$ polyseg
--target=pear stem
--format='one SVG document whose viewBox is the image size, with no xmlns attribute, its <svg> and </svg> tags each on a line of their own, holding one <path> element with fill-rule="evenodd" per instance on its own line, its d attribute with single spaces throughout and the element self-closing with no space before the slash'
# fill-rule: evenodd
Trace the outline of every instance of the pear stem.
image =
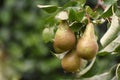
<svg viewBox="0 0 120 80">
<path fill-rule="evenodd" d="M 90 17 L 88 13 L 86 11 L 86 16 L 88 20 L 88 23 L 91 23 Z"/>
<path fill-rule="evenodd" d="M 67 29 L 68 28 L 68 24 L 67 20 L 61 20 L 60 25 L 59 23 L 59 28 L 63 28 Z"/>
</svg>

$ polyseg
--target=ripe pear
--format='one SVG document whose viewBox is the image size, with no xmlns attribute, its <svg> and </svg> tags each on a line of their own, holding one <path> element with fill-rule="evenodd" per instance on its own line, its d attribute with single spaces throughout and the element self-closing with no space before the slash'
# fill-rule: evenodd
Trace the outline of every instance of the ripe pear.
<svg viewBox="0 0 120 80">
<path fill-rule="evenodd" d="M 55 50 L 56 53 L 61 53 L 72 49 L 74 46 L 76 42 L 76 39 L 73 31 L 70 29 L 68 24 L 66 20 L 62 21 L 61 22 L 59 25 L 55 35 L 53 46 Z"/>
<path fill-rule="evenodd" d="M 81 58 L 78 56 L 76 51 L 75 50 L 71 50 L 73 51 L 68 52 L 63 58 L 61 62 L 62 66 L 63 69 L 67 72 L 75 72 L 79 71 L 81 63 Z"/>
<path fill-rule="evenodd" d="M 78 40 L 77 47 L 77 51 L 79 56 L 84 59 L 89 60 L 93 59 L 96 55 L 96 54 L 98 51 L 98 46 L 94 31 L 94 25 L 92 23 L 88 23 L 88 25 L 87 25 L 84 33 L 82 37 Z"/>
</svg>

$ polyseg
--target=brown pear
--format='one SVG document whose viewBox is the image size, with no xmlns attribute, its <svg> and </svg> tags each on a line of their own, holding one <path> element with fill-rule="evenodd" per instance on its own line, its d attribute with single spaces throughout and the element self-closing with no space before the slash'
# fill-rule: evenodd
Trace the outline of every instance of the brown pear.
<svg viewBox="0 0 120 80">
<path fill-rule="evenodd" d="M 76 51 L 74 50 L 72 51 L 71 51 L 64 56 L 61 62 L 62 66 L 63 69 L 67 72 L 75 72 L 79 71 L 81 63 L 81 58 L 78 56 Z"/>
<path fill-rule="evenodd" d="M 68 21 L 63 20 L 65 21 L 61 21 L 61 23 L 60 23 L 56 32 L 53 46 L 56 52 L 56 53 L 60 53 L 64 52 L 68 50 L 70 50 L 74 47 L 76 40 L 74 33 L 69 27 L 68 23 L 66 22 Z"/>
<path fill-rule="evenodd" d="M 88 25 L 86 27 L 85 31 L 83 35 L 79 40 L 77 44 L 77 50 L 78 54 L 81 58 L 89 60 L 93 59 L 96 55 L 96 54 L 98 51 L 98 46 L 96 38 L 94 32 L 94 25 L 92 23 L 88 23 Z"/>
</svg>

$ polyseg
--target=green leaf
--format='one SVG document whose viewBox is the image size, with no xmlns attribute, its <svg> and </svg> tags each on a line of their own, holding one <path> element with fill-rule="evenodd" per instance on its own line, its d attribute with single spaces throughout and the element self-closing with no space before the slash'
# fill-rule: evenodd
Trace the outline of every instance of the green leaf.
<svg viewBox="0 0 120 80">
<path fill-rule="evenodd" d="M 77 2 L 72 0 L 70 1 L 65 4 L 64 5 L 61 10 L 63 10 L 68 7 L 76 6 L 77 4 Z"/>
<path fill-rule="evenodd" d="M 116 75 L 118 80 L 120 79 L 120 63 L 119 63 L 116 69 Z"/>
<path fill-rule="evenodd" d="M 85 5 L 86 1 L 87 0 L 78 0 L 80 6 L 83 7 Z"/>
<path fill-rule="evenodd" d="M 51 13 L 55 12 L 58 8 L 57 6 L 53 5 L 38 5 L 36 6 L 44 10 L 49 13 Z"/>
<path fill-rule="evenodd" d="M 101 43 L 103 47 L 105 47 L 112 41 L 116 38 L 120 30 L 120 21 L 118 17 L 114 14 L 112 17 L 112 21 L 110 27 L 107 31 L 103 36 L 100 41 L 100 43 Z"/>
<path fill-rule="evenodd" d="M 120 44 L 119 47 L 118 45 L 114 51 L 115 52 L 120 52 Z"/>
<path fill-rule="evenodd" d="M 87 7 L 85 8 L 88 14 L 90 15 L 94 12 L 93 11 L 89 6 L 85 6 Z"/>
<path fill-rule="evenodd" d="M 104 4 L 107 6 L 112 5 L 118 1 L 119 0 L 104 0 Z"/>
<path fill-rule="evenodd" d="M 85 14 L 85 11 L 83 10 L 78 11 L 74 9 L 71 8 L 69 12 L 69 20 L 72 21 L 76 21 L 81 22 Z"/>
<path fill-rule="evenodd" d="M 77 20 L 78 21 L 77 15 L 75 10 L 71 8 L 69 12 L 69 20 L 72 21 L 76 21 Z"/>
<path fill-rule="evenodd" d="M 83 10 L 79 10 L 81 11 L 77 12 L 77 17 L 79 22 L 83 22 L 82 21 L 85 15 L 85 11 Z"/>
<path fill-rule="evenodd" d="M 42 37 L 45 43 L 46 41 L 46 43 L 53 40 L 54 34 L 54 30 L 53 32 L 54 28 L 52 27 L 48 28 L 45 28 L 42 33 Z"/>
<path fill-rule="evenodd" d="M 69 27 L 75 32 L 77 32 L 81 30 L 82 26 L 82 24 L 80 23 L 74 23 Z"/>
<path fill-rule="evenodd" d="M 112 16 L 112 6 L 108 6 L 105 10 L 101 16 L 103 18 L 107 18 L 111 16 Z"/>
<path fill-rule="evenodd" d="M 9 43 L 9 47 L 8 51 L 12 56 L 13 57 L 15 58 L 13 59 L 17 58 L 17 59 L 22 57 L 23 53 L 23 50 L 21 46 L 15 43 Z"/>
<path fill-rule="evenodd" d="M 116 11 L 116 14 L 119 18 L 120 16 L 120 10 L 118 8 Z"/>
<path fill-rule="evenodd" d="M 102 15 L 101 16 L 101 17 L 106 18 L 112 16 L 112 6 L 118 1 L 116 0 L 104 0 L 104 3 L 106 7 Z M 114 10 L 115 10 L 115 9 L 114 8 Z"/>
</svg>

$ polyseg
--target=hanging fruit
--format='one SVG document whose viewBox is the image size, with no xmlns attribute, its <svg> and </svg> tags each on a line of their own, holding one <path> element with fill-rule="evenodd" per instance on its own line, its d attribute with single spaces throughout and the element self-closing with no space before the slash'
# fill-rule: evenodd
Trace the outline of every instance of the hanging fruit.
<svg viewBox="0 0 120 80">
<path fill-rule="evenodd" d="M 58 27 L 57 31 L 56 32 L 54 41 L 53 46 L 56 52 L 57 53 L 61 53 L 72 49 L 74 46 L 76 42 L 76 39 L 73 31 L 70 29 L 68 24 L 66 20 L 62 20 Z"/>
<path fill-rule="evenodd" d="M 79 40 L 77 44 L 77 50 L 78 54 L 81 58 L 89 60 L 93 59 L 94 56 L 95 58 L 97 51 L 98 53 L 98 46 L 94 31 L 94 25 L 92 23 L 88 23 L 86 27 L 85 31 L 83 35 Z"/>
</svg>

